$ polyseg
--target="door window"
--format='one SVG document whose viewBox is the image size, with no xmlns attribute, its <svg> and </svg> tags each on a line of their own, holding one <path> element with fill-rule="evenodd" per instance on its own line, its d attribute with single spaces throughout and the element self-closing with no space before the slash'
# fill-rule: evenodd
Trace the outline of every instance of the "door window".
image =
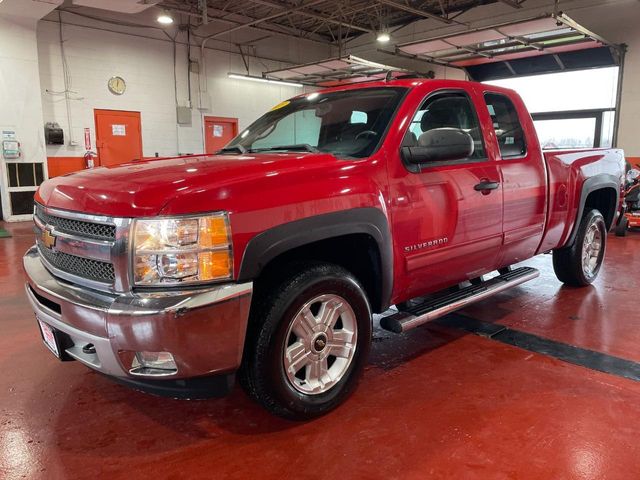
<svg viewBox="0 0 640 480">
<path fill-rule="evenodd" d="M 517 111 L 509 98 L 502 94 L 488 93 L 485 96 L 485 101 L 491 117 L 502 158 L 522 156 L 526 154 L 526 144 L 524 132 L 518 117 Z"/>
<path fill-rule="evenodd" d="M 485 159 L 485 154 L 482 136 L 477 117 L 470 99 L 463 93 L 449 92 L 430 97 L 423 103 L 413 118 L 403 141 L 403 146 L 420 146 L 420 137 L 430 130 L 438 128 L 454 128 L 463 130 L 473 138 L 474 146 L 474 152 L 470 159 Z"/>
</svg>

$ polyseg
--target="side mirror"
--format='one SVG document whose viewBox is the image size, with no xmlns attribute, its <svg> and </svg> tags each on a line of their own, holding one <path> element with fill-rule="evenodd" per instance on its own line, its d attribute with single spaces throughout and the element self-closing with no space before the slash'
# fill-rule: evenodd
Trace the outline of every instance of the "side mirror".
<svg viewBox="0 0 640 480">
<path fill-rule="evenodd" d="M 635 169 L 631 169 L 627 172 L 626 177 L 626 179 L 628 183 L 633 183 L 639 176 L 640 178 L 640 170 Z"/>
<path fill-rule="evenodd" d="M 430 162 L 458 160 L 470 157 L 474 151 L 474 145 L 473 138 L 467 133 L 460 129 L 452 128 L 437 128 L 428 131 L 420 135 L 417 146 L 408 146 L 402 147 L 402 155 L 404 160 L 411 164 L 417 165 Z"/>
</svg>

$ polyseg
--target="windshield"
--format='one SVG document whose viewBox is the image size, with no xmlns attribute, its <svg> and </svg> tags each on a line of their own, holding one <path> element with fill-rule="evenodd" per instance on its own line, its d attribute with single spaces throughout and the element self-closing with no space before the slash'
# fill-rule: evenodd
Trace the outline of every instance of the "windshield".
<svg viewBox="0 0 640 480">
<path fill-rule="evenodd" d="M 325 152 L 333 154 L 338 157 L 361 158 L 369 156 L 376 150 L 397 107 L 406 89 L 393 87 L 357 89 L 323 94 L 314 93 L 283 102 L 275 107 L 252 124 L 218 153 L 256 153 L 270 151 L 296 151 Z"/>
</svg>

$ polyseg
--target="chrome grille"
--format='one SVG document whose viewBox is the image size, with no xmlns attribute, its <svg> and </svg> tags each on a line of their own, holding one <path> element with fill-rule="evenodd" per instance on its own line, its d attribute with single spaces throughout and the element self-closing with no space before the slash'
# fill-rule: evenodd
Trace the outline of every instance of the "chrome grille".
<svg viewBox="0 0 640 480">
<path fill-rule="evenodd" d="M 51 215 L 45 212 L 41 205 L 36 205 L 35 215 L 45 224 L 53 227 L 58 231 L 87 238 L 111 241 L 114 241 L 116 237 L 116 227 L 113 225 L 109 225 L 84 221 Z"/>
<path fill-rule="evenodd" d="M 39 245 L 38 249 L 41 256 L 50 264 L 55 268 L 70 274 L 96 281 L 110 284 L 114 282 L 115 278 L 114 266 L 110 263 L 99 261 L 59 252 L 55 252 Z"/>
<path fill-rule="evenodd" d="M 129 253 L 129 231 L 132 219 L 61 210 L 35 203 L 34 216 L 36 241 L 41 259 L 47 268 L 56 276 L 70 282 L 97 290 L 108 292 L 123 292 L 130 290 L 129 275 L 130 258 Z"/>
</svg>

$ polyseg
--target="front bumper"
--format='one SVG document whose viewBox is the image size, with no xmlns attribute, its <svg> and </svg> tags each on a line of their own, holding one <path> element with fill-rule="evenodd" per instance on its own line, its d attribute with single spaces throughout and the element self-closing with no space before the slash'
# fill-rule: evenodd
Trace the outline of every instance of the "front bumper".
<svg viewBox="0 0 640 480">
<path fill-rule="evenodd" d="M 26 290 L 27 297 L 38 319 L 46 323 L 62 334 L 64 338 L 63 354 L 121 382 L 159 393 L 166 387 L 167 393 L 176 396 L 179 390 L 188 389 L 189 383 L 203 387 L 203 376 L 231 374 L 240 366 L 252 293 L 252 283 L 218 285 L 204 289 L 142 292 L 114 295 L 92 290 L 66 282 L 53 276 L 42 264 L 36 248 L 32 247 L 25 255 L 23 261 L 27 279 Z M 175 360 L 178 370 L 169 376 L 141 375 L 130 372 L 135 352 L 170 352 Z M 84 348 L 92 343 L 93 349 Z"/>
</svg>

